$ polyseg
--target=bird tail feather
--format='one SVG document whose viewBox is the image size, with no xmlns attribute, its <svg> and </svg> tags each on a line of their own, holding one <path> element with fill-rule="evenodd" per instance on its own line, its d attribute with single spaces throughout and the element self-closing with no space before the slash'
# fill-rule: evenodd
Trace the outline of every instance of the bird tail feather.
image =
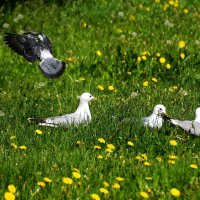
<svg viewBox="0 0 200 200">
<path fill-rule="evenodd" d="M 57 59 L 53 58 L 46 58 L 44 59 L 43 59 L 39 65 L 40 69 L 45 76 L 49 78 L 56 78 L 63 74 L 64 71 L 66 67 L 65 63 Z"/>
<path fill-rule="evenodd" d="M 41 124 L 39 123 L 44 123 L 47 121 L 43 118 L 28 118 L 28 120 L 30 123 Z"/>
</svg>

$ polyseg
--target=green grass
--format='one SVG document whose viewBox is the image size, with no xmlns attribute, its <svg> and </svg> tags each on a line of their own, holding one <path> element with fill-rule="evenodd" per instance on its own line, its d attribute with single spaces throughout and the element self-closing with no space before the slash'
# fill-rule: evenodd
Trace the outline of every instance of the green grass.
<svg viewBox="0 0 200 200">
<path fill-rule="evenodd" d="M 175 199 L 170 192 L 170 188 L 177 188 L 180 192 L 180 199 L 199 199 L 200 170 L 200 164 L 199 138 L 190 136 L 182 131 L 166 123 L 160 131 L 143 128 L 140 118 L 149 115 L 155 105 L 161 103 L 165 105 L 170 116 L 180 119 L 194 119 L 194 111 L 199 106 L 200 98 L 199 88 L 200 84 L 200 40 L 199 36 L 200 18 L 199 1 L 180 1 L 178 7 L 171 6 L 167 0 L 157 4 L 153 1 L 108 1 L 104 0 L 84 1 L 79 0 L 58 4 L 54 1 L 50 3 L 35 0 L 24 4 L 16 3 L 15 7 L 10 10 L 8 5 L 0 17 L 0 39 L 0 109 L 5 115 L 0 117 L 0 196 L 3 200 L 9 184 L 14 184 L 17 190 L 15 194 L 16 199 L 91 199 L 91 193 L 98 194 L 101 199 L 142 199 L 140 192 L 147 192 L 150 199 L 162 199 L 166 200 Z M 19 32 L 23 30 L 32 30 L 45 33 L 52 40 L 54 56 L 67 62 L 68 67 L 63 76 L 55 80 L 49 80 L 45 78 L 37 67 L 38 63 L 30 64 L 21 57 L 10 50 L 3 42 L 3 34 L 7 32 Z M 46 117 L 59 115 L 75 111 L 78 104 L 76 97 L 87 91 L 99 99 L 90 103 L 92 118 L 90 125 L 82 124 L 78 127 L 60 128 L 39 127 L 28 123 L 27 117 Z M 42 181 L 45 176 L 53 180 L 43 188 L 37 185 L 38 181 Z M 109 183 L 107 196 L 103 194 L 98 190 L 103 187 L 104 180 Z M 146 50 L 150 53 L 145 61 L 137 62 L 137 58 Z M 73 179 L 73 185 L 66 185 L 62 180 L 65 176 Z M 80 170 L 81 178 L 72 177 L 73 168 Z M 111 154 L 106 151 L 107 144 L 112 144 L 116 147 Z M 158 52 L 166 59 L 166 63 L 162 65 L 156 55 Z M 135 158 L 143 153 L 147 155 L 146 160 L 139 161 Z M 175 165 L 169 163 L 169 155 L 176 155 Z M 179 49 L 178 44 L 182 39 L 186 44 L 184 49 Z M 177 140 L 178 146 L 169 145 L 169 140 Z M 97 140 L 102 137 L 107 142 L 103 145 Z M 120 183 L 120 189 L 112 188 L 115 183 Z M 19 14 L 23 14 L 23 19 L 14 20 Z M 136 99 L 131 97 L 132 92 L 138 92 Z M 109 91 L 108 85 L 114 86 L 115 91 Z M 190 164 L 196 164 L 199 168 L 191 169 Z M 101 92 L 97 85 L 102 85 L 105 89 Z M 35 134 L 37 129 L 42 130 L 43 134 Z M 148 81 L 149 85 L 144 88 L 143 81 Z M 125 178 L 122 182 L 117 181 L 116 177 Z M 102 57 L 95 54 L 98 50 L 102 52 Z M 186 58 L 180 59 L 180 53 L 184 53 Z M 132 141 L 134 146 L 128 146 L 127 141 Z M 28 148 L 22 151 L 20 145 L 24 145 Z M 168 9 L 162 10 L 165 4 L 169 5 Z M 184 7 L 188 9 L 188 14 L 183 12 Z M 167 63 L 171 65 L 170 69 L 165 68 Z M 158 83 L 152 82 L 153 77 L 157 79 Z M 102 149 L 93 149 L 96 144 Z M 157 161 L 157 157 L 162 157 L 162 162 Z M 145 161 L 149 162 L 151 166 L 145 166 Z M 172 86 L 177 86 L 177 90 L 172 90 Z M 152 180 L 146 180 L 145 177 L 152 177 Z M 12 143 L 17 145 L 16 149 L 12 147 Z M 84 77 L 84 82 L 78 79 Z M 13 140 L 10 136 L 17 136 Z M 99 159 L 100 154 L 103 158 Z"/>
</svg>

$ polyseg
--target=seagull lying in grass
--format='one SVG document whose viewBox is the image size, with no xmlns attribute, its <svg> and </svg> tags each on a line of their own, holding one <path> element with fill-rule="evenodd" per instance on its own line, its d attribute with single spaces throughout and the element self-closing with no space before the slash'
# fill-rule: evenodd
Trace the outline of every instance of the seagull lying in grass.
<svg viewBox="0 0 200 200">
<path fill-rule="evenodd" d="M 196 109 L 195 115 L 195 119 L 194 121 L 190 121 L 188 120 L 182 121 L 165 116 L 164 119 L 168 120 L 171 124 L 176 125 L 187 132 L 193 135 L 200 136 L 200 107 Z"/>
<path fill-rule="evenodd" d="M 65 69 L 65 63 L 53 57 L 52 52 L 52 46 L 50 41 L 48 37 L 42 33 L 32 32 L 26 32 L 22 35 L 21 35 L 14 33 L 8 33 L 4 36 L 4 40 L 7 45 L 13 50 L 17 53 L 23 56 L 27 61 L 32 62 L 36 61 L 38 59 L 41 61 L 39 65 L 40 68 L 42 72 L 46 77 L 51 78 L 56 78 L 63 74 L 63 73 Z"/>
<path fill-rule="evenodd" d="M 33 122 L 40 125 L 44 126 L 48 126 L 55 127 L 62 126 L 67 127 L 71 125 L 77 125 L 83 122 L 87 122 L 87 123 L 91 121 L 91 115 L 88 102 L 89 103 L 92 100 L 96 98 L 89 93 L 84 93 L 78 98 L 80 98 L 80 102 L 78 107 L 76 111 L 74 113 L 68 114 L 61 116 L 50 117 L 45 119 L 29 118 L 28 117 L 29 122 Z"/>
<path fill-rule="evenodd" d="M 163 122 L 163 116 L 168 114 L 166 114 L 166 110 L 165 106 L 158 104 L 160 105 L 156 105 L 153 110 L 153 113 L 148 117 L 144 117 L 143 119 L 143 123 L 145 127 L 158 128 L 159 130 L 162 126 Z"/>
</svg>

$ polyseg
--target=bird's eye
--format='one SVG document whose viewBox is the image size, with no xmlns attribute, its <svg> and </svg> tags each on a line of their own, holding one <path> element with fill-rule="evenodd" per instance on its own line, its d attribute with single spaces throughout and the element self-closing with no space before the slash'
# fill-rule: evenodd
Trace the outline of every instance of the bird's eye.
<svg viewBox="0 0 200 200">
<path fill-rule="evenodd" d="M 161 108 L 158 110 L 162 111 L 162 108 Z"/>
<path fill-rule="evenodd" d="M 90 95 L 90 99 L 92 96 L 93 95 Z"/>
</svg>

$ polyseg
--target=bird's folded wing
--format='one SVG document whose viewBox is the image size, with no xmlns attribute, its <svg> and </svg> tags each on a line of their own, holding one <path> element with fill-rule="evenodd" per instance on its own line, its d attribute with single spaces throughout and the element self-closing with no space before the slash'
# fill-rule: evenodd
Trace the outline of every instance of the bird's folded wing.
<svg viewBox="0 0 200 200">
<path fill-rule="evenodd" d="M 61 116 L 51 117 L 46 119 L 46 123 L 49 124 L 64 125 L 76 124 L 81 122 L 82 120 L 81 121 L 81 116 L 75 113 L 70 113 L 72 114 L 69 114 Z"/>
<path fill-rule="evenodd" d="M 197 136 L 200 136 L 200 123 L 194 121 L 192 125 L 192 128 L 190 129 L 190 133 Z"/>
</svg>

